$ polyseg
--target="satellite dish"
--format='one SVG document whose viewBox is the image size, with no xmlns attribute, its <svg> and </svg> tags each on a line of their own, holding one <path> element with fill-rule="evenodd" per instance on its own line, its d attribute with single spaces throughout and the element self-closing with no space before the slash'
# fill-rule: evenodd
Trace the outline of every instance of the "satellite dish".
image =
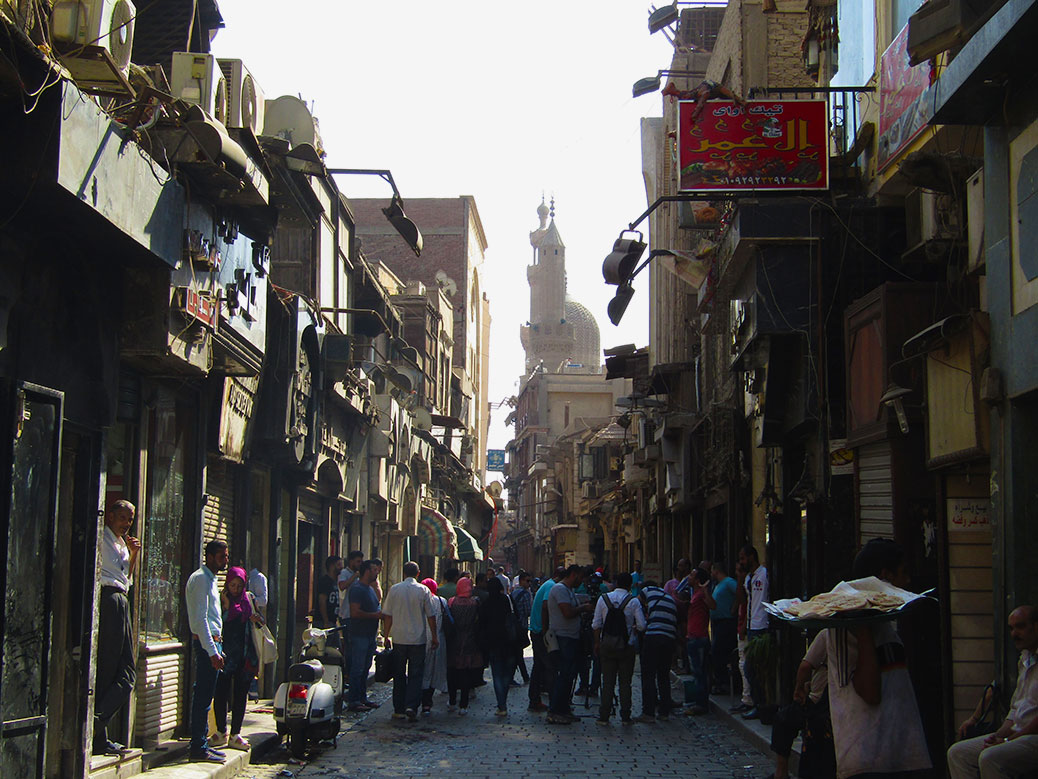
<svg viewBox="0 0 1038 779">
<path fill-rule="evenodd" d="M 415 419 L 414 424 L 419 429 L 427 431 L 431 431 L 433 423 L 431 413 L 427 410 L 419 406 L 413 409 L 414 419 Z"/>
<path fill-rule="evenodd" d="M 438 270 L 435 275 L 435 279 L 438 285 L 448 297 L 453 297 L 457 291 L 457 283 L 442 270 Z"/>
<path fill-rule="evenodd" d="M 498 481 L 495 480 L 487 485 L 487 491 L 490 495 L 496 499 L 500 497 L 502 493 L 503 489 L 502 484 Z"/>
<path fill-rule="evenodd" d="M 303 100 L 291 95 L 284 95 L 275 99 L 265 101 L 264 124 L 261 134 L 265 136 L 278 137 L 288 141 L 293 148 L 301 144 L 308 144 L 314 147 L 320 156 L 323 151 L 323 145 L 317 127 L 316 121 Z"/>
</svg>

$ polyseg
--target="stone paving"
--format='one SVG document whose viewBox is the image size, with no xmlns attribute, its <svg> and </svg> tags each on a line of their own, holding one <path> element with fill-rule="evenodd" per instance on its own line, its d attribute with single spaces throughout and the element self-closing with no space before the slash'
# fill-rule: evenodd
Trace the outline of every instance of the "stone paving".
<svg viewBox="0 0 1038 779">
<path fill-rule="evenodd" d="M 491 684 L 481 687 L 466 716 L 446 712 L 447 696 L 437 693 L 432 714 L 414 723 L 392 720 L 389 701 L 368 715 L 350 715 L 336 747 L 311 750 L 310 760 L 302 764 L 292 763 L 283 747 L 272 752 L 260 764 L 247 767 L 242 775 L 254 779 L 338 777 L 448 777 L 452 776 L 537 779 L 567 775 L 633 778 L 682 776 L 712 779 L 767 776 L 772 770 L 770 759 L 752 746 L 745 738 L 711 716 L 687 717 L 679 715 L 651 724 L 622 725 L 616 716 L 608 726 L 596 725 L 597 699 L 592 699 L 590 709 L 583 709 L 583 698 L 575 701 L 580 721 L 569 725 L 547 725 L 543 715 L 527 712 L 527 687 L 511 688 L 508 718 L 497 718 Z M 374 685 L 370 696 L 379 702 L 388 699 L 392 685 Z M 634 682 L 634 715 L 640 714 L 640 685 L 637 673 Z"/>
</svg>

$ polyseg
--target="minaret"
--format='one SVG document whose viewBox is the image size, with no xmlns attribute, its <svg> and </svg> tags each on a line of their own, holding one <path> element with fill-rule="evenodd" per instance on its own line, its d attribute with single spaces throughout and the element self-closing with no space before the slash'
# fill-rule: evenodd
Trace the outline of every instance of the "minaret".
<svg viewBox="0 0 1038 779">
<path fill-rule="evenodd" d="M 553 198 L 549 208 L 542 199 L 537 211 L 540 227 L 530 233 L 530 242 L 533 249 L 533 263 L 527 267 L 527 276 L 530 289 L 530 320 L 521 329 L 521 340 L 526 352 L 526 374 L 530 373 L 541 364 L 546 372 L 553 373 L 558 372 L 561 364 L 573 358 L 575 343 L 573 328 L 566 320 L 566 290 L 565 247 L 555 223 L 555 206 Z"/>
</svg>

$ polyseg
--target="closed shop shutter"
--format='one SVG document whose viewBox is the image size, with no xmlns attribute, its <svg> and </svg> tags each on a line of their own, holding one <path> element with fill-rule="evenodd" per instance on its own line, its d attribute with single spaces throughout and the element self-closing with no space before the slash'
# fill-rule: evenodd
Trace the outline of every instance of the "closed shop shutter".
<svg viewBox="0 0 1038 779">
<path fill-rule="evenodd" d="M 894 538 L 893 509 L 893 494 L 891 444 L 887 440 L 859 447 L 857 454 L 857 493 L 859 528 L 859 541 L 862 546 L 874 537 Z"/>
<path fill-rule="evenodd" d="M 206 491 L 209 496 L 203 510 L 203 545 L 213 539 L 223 540 L 231 547 L 233 536 L 233 527 L 235 512 L 234 467 L 211 457 L 207 474 Z M 229 559 L 233 565 L 243 555 L 243 551 L 229 548 Z M 221 572 L 218 576 L 219 586 L 222 590 L 226 572 Z"/>
<path fill-rule="evenodd" d="M 185 665 L 183 655 L 179 653 L 146 656 L 142 654 L 138 661 L 137 680 L 135 687 L 137 698 L 135 724 L 135 734 L 137 742 L 149 745 L 169 736 L 177 727 L 182 706 L 182 691 L 186 686 Z"/>
</svg>

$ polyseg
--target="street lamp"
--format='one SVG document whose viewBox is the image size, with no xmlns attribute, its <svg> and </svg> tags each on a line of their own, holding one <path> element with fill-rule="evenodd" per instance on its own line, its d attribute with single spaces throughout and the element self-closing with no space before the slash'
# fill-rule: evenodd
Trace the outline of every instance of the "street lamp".
<svg viewBox="0 0 1038 779">
<path fill-rule="evenodd" d="M 636 98 L 643 95 L 657 91 L 661 88 L 662 80 L 663 76 L 683 78 L 697 78 L 702 79 L 704 75 L 702 72 L 692 71 L 682 71 L 668 70 L 664 69 L 658 71 L 656 75 L 652 77 L 647 77 L 640 79 L 633 84 L 632 91 L 632 96 Z"/>
<path fill-rule="evenodd" d="M 634 294 L 633 279 L 655 258 L 661 256 L 673 256 L 675 252 L 665 249 L 653 249 L 638 268 L 633 268 L 634 262 L 622 265 L 622 271 L 616 274 L 617 282 L 610 282 L 608 275 L 606 279 L 607 283 L 616 283 L 618 286 L 613 298 L 607 306 L 607 313 L 610 321 L 614 326 L 619 324 Z M 606 266 L 617 253 L 615 249 L 608 257 L 603 267 L 604 276 Z M 634 260 L 636 262 L 644 248 L 643 243 Z M 621 260 L 621 262 L 629 259 L 629 255 Z M 622 239 L 617 241 L 617 245 L 621 243 Z"/>
<path fill-rule="evenodd" d="M 381 209 L 385 216 L 417 256 L 420 256 L 423 246 L 423 238 L 417 226 L 404 212 L 402 198 L 393 179 L 391 171 L 376 169 L 356 169 L 328 168 L 327 173 L 333 175 L 337 174 L 346 175 L 376 175 L 389 183 L 393 191 L 393 196 L 388 207 Z"/>
</svg>

